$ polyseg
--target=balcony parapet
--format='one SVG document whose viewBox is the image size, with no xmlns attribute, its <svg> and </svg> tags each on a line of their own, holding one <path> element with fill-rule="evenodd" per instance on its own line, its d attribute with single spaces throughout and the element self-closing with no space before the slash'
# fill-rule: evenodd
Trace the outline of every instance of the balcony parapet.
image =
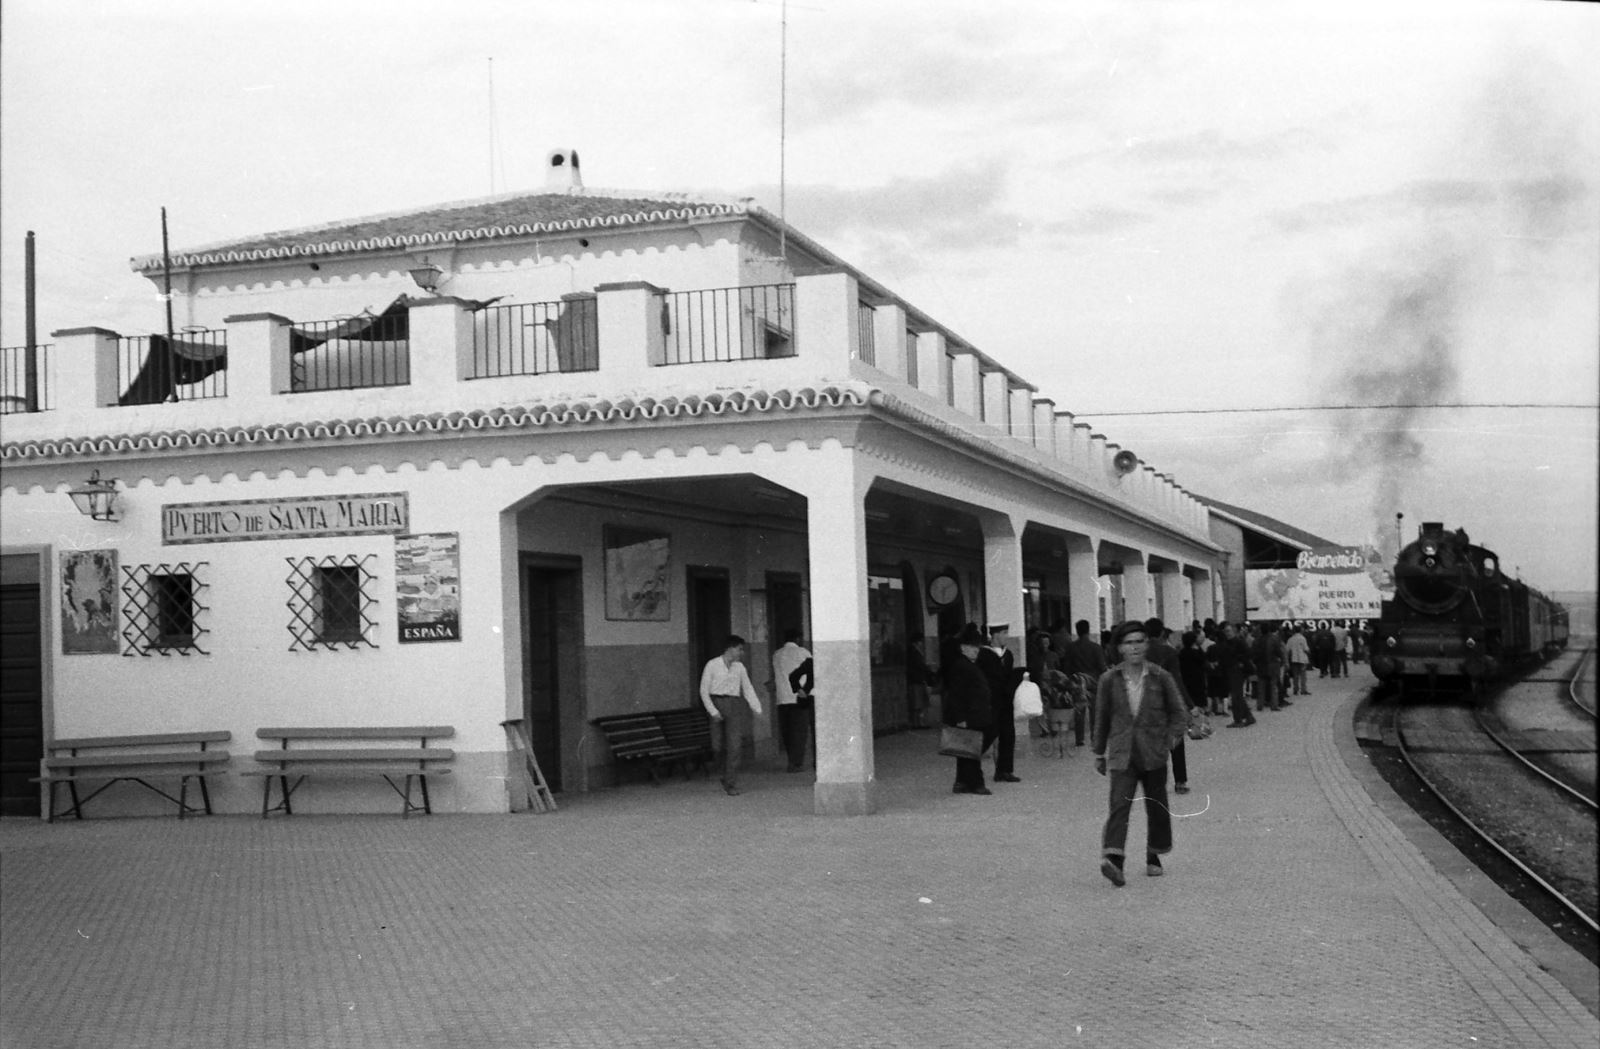
<svg viewBox="0 0 1600 1049">
<path fill-rule="evenodd" d="M 94 326 L 54 332 L 54 411 L 6 415 L 7 444 L 39 440 L 316 424 L 337 419 L 430 417 L 440 413 L 494 412 L 532 404 L 657 402 L 739 394 L 747 396 L 860 384 L 881 388 L 932 416 L 1068 478 L 1076 488 L 1131 506 L 1201 537 L 1207 532 L 1205 508 L 1166 475 L 1113 477 L 1111 459 L 1118 448 L 999 364 L 875 288 L 868 303 L 853 272 L 837 268 L 798 276 L 792 285 L 680 292 L 643 281 L 600 284 L 590 292 L 569 293 L 558 302 L 490 305 L 442 295 L 405 304 L 405 382 L 370 388 L 296 389 L 296 355 L 310 327 L 270 311 L 226 316 L 227 395 L 210 399 L 118 407 L 118 333 Z M 701 337 L 733 340 L 731 349 L 674 354 L 668 341 L 691 330 Z M 709 325 L 686 322 L 682 309 L 714 310 L 720 290 L 729 308 Z M 499 336 L 489 332 L 491 310 L 505 327 Z M 872 345 L 872 362 L 859 359 L 864 341 Z"/>
</svg>

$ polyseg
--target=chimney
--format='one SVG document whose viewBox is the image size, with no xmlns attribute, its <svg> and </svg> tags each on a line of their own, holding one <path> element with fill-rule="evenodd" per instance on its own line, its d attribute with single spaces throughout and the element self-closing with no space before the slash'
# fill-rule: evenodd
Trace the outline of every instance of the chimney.
<svg viewBox="0 0 1600 1049">
<path fill-rule="evenodd" d="M 581 191 L 583 187 L 578 155 L 576 150 L 553 150 L 548 157 L 545 187 L 548 191 L 567 192 Z"/>
</svg>

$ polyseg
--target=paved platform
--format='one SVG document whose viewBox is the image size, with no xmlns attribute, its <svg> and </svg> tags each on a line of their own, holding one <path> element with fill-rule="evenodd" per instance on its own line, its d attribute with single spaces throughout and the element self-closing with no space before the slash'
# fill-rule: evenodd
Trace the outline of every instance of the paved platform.
<svg viewBox="0 0 1600 1049">
<path fill-rule="evenodd" d="M 736 799 L 704 780 L 564 797 L 556 815 L 158 819 L 8 823 L 0 828 L 0 1044 L 17 1049 L 247 1047 L 954 1047 L 1565 1047 L 1600 1043 L 1600 1019 L 1580 999 L 1596 971 L 1442 856 L 1430 860 L 1427 826 L 1395 809 L 1354 744 L 1349 719 L 1363 681 L 1320 681 L 1290 709 L 1188 746 L 1193 793 L 1172 799 L 1179 817 L 1167 876 L 1113 888 L 1097 871 L 1106 788 L 1084 749 L 1018 761 L 1023 781 L 985 798 L 951 795 L 952 766 L 924 731 L 878 741 L 882 813 L 852 820 L 812 817 L 806 776 L 756 772 Z M 1136 807 L 1129 850 L 1141 847 L 1146 827 Z"/>
</svg>

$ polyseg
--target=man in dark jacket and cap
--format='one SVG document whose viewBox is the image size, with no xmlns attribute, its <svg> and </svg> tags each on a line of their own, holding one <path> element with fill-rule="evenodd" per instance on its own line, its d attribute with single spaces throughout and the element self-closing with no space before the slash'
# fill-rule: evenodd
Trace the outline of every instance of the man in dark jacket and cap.
<svg viewBox="0 0 1600 1049">
<path fill-rule="evenodd" d="M 975 662 L 986 641 L 975 625 L 969 623 L 957 638 L 957 649 L 943 668 L 944 682 L 941 707 L 944 724 L 983 731 L 990 727 L 992 706 L 988 681 Z M 991 794 L 985 783 L 980 759 L 957 758 L 954 793 L 985 795 Z"/>
</svg>

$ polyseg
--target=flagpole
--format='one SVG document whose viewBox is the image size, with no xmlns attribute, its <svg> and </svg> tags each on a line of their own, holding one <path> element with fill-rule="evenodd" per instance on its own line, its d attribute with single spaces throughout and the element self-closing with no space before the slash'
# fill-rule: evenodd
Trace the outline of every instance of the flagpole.
<svg viewBox="0 0 1600 1049">
<path fill-rule="evenodd" d="M 27 413 L 39 412 L 36 317 L 35 234 L 31 230 L 25 234 L 25 340 L 24 377 L 24 408 Z"/>
</svg>

